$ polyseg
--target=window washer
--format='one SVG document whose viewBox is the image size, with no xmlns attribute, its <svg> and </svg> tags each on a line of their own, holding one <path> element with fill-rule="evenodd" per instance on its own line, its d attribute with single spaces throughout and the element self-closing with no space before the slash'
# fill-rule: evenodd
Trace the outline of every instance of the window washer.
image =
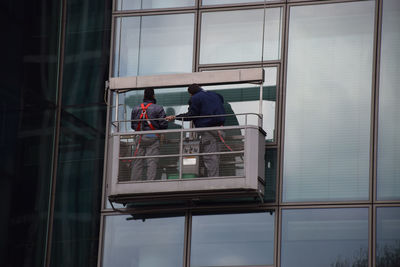
<svg viewBox="0 0 400 267">
<path fill-rule="evenodd" d="M 185 120 L 192 120 L 196 128 L 205 127 L 210 127 L 223 126 L 226 118 L 222 116 L 218 117 L 190 118 L 190 117 L 195 116 L 220 115 L 225 114 L 224 105 L 223 107 L 224 100 L 222 96 L 214 92 L 204 90 L 198 84 L 193 84 L 188 87 L 188 92 L 191 96 L 189 100 L 189 105 L 188 112 L 174 116 L 168 116 L 165 118 L 169 121 L 182 117 L 189 117 Z M 201 139 L 201 153 L 212 153 L 221 151 L 219 147 L 220 143 L 219 141 L 224 132 L 220 131 L 203 131 L 199 132 Z M 207 173 L 208 177 L 219 177 L 219 155 L 205 155 L 202 157 Z"/>
<path fill-rule="evenodd" d="M 166 116 L 164 109 L 162 106 L 156 104 L 156 101 L 153 88 L 146 88 L 144 91 L 144 96 L 143 103 L 133 108 L 131 116 L 131 120 L 143 120 L 141 121 L 131 121 L 131 128 L 136 131 L 147 131 L 163 129 L 168 129 L 168 122 L 165 120 L 147 120 L 150 119 L 165 118 Z M 146 156 L 159 155 L 160 147 L 160 139 L 158 134 L 148 133 L 150 134 L 143 134 L 138 136 L 134 153 L 134 156 Z M 146 180 L 155 180 L 157 174 L 158 158 L 147 158 L 145 159 L 134 159 L 132 163 L 131 174 L 131 180 L 141 180 L 143 170 L 146 162 L 147 170 Z"/>
</svg>

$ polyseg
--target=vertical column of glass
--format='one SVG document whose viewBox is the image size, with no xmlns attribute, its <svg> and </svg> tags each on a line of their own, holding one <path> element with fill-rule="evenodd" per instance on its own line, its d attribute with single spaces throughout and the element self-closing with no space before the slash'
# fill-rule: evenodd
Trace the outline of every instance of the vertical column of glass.
<svg viewBox="0 0 400 267">
<path fill-rule="evenodd" d="M 67 0 L 67 10 L 63 72 L 61 116 L 56 186 L 51 255 L 51 266 L 96 266 L 97 258 L 99 234 L 102 186 L 106 117 L 106 107 L 104 103 L 104 83 L 108 78 L 108 61 L 110 48 L 111 12 L 112 1 L 108 0 L 100 1 L 85 1 Z"/>
<path fill-rule="evenodd" d="M 290 15 L 286 98 L 283 175 L 283 202 L 299 201 L 326 201 L 367 200 L 369 196 L 369 172 L 371 89 L 375 1 L 362 1 L 361 2 L 299 6 L 290 7 Z"/>
<path fill-rule="evenodd" d="M 179 73 L 188 73 L 192 72 L 194 29 L 194 13 L 138 16 L 116 18 L 113 64 L 113 76 L 117 77 Z M 143 221 L 130 220 L 129 216 L 105 216 L 105 223 L 102 266 L 128 265 L 141 266 L 183 266 L 184 217 L 157 219 Z M 157 103 L 163 107 L 167 115 L 174 115 L 186 112 L 188 97 L 185 88 L 172 88 L 168 89 L 155 89 L 155 96 Z M 124 121 L 120 128 L 121 132 L 126 133 L 132 132 L 130 124 L 132 109 L 143 102 L 143 90 L 135 90 L 119 94 L 119 119 Z M 191 1 L 182 2 L 174 1 L 160 1 L 156 2 L 142 1 L 140 9 L 171 7 L 178 5 L 191 5 Z M 160 158 L 159 167 L 174 165 L 176 158 Z M 117 1 L 122 5 L 120 9 L 137 9 L 130 4 L 136 5 L 138 1 L 124 1 Z M 174 176 L 179 172 L 177 168 L 167 167 L 165 177 L 158 177 L 162 179 Z M 175 150 L 167 145 L 160 147 L 160 154 L 176 154 Z M 178 124 L 170 123 L 168 129 L 176 129 L 182 127 Z"/>
<path fill-rule="evenodd" d="M 380 61 L 379 94 L 378 141 L 377 164 L 377 200 L 400 200 L 400 104 L 400 89 L 399 91 L 400 78 L 399 74 L 400 70 L 400 2 L 395 0 L 383 0 L 382 20 L 381 55 Z"/>
</svg>

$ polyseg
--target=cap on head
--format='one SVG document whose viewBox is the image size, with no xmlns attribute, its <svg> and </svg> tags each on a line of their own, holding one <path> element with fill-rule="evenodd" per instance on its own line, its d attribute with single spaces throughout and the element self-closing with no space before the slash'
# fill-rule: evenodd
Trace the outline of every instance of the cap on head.
<svg viewBox="0 0 400 267">
<path fill-rule="evenodd" d="M 188 92 L 192 95 L 193 95 L 202 89 L 201 88 L 198 84 L 193 84 L 188 87 Z"/>
<path fill-rule="evenodd" d="M 154 99 L 154 89 L 152 88 L 146 88 L 144 91 L 144 99 Z"/>
</svg>

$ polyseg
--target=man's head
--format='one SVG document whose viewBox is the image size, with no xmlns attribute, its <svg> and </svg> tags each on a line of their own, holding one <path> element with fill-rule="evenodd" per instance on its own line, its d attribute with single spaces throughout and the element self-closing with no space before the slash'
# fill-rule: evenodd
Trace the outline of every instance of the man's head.
<svg viewBox="0 0 400 267">
<path fill-rule="evenodd" d="M 189 94 L 193 95 L 201 90 L 201 87 L 197 84 L 193 84 L 189 86 L 188 89 Z"/>
<path fill-rule="evenodd" d="M 154 89 L 152 88 L 146 88 L 144 91 L 144 99 L 153 100 L 154 98 Z"/>
</svg>

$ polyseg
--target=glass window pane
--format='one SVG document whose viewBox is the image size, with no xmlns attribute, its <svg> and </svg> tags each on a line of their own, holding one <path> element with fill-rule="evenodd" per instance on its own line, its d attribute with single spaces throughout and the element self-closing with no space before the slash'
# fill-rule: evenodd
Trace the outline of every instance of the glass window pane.
<svg viewBox="0 0 400 267">
<path fill-rule="evenodd" d="M 230 4 L 246 3 L 263 2 L 265 1 L 263 0 L 202 0 L 202 5 L 213 5 Z M 275 0 L 266 0 L 266 2 L 273 1 L 277 1 Z"/>
<path fill-rule="evenodd" d="M 368 208 L 347 208 L 343 209 L 328 209 L 282 210 L 282 230 L 281 263 L 281 267 L 291 267 L 306 266 L 310 267 L 331 266 L 368 266 Z"/>
<path fill-rule="evenodd" d="M 274 213 L 264 212 L 266 213 L 233 214 L 219 215 L 193 216 L 192 229 L 191 258 L 191 267 L 204 266 L 220 266 L 263 265 L 273 264 L 274 248 Z"/>
<path fill-rule="evenodd" d="M 183 265 L 184 220 L 184 217 L 150 219 L 142 220 L 133 220 L 131 216 L 107 216 L 105 222 L 105 230 L 103 254 L 103 267 L 125 266 L 150 267 L 158 266 L 169 267 L 178 267 Z"/>
<path fill-rule="evenodd" d="M 369 198 L 369 165 L 371 94 L 375 1 L 361 1 L 349 3 L 329 4 L 291 7 L 290 14 L 287 80 L 283 185 L 283 201 L 323 201 L 346 200 L 364 200 Z"/>
<path fill-rule="evenodd" d="M 394 0 L 384 0 L 383 5 L 382 34 L 380 72 L 379 101 L 378 143 L 377 188 L 377 196 L 379 200 L 400 199 L 400 109 L 399 103 L 400 101 L 400 92 L 399 88 L 400 80 L 399 72 L 400 68 L 400 1 Z"/>
<path fill-rule="evenodd" d="M 225 63 L 234 62 L 261 61 L 262 57 L 263 33 L 263 23 L 264 13 L 263 9 L 253 9 L 251 10 L 228 11 L 222 12 L 203 12 L 202 17 L 200 51 L 200 64 Z M 265 14 L 265 23 L 264 53 L 263 60 L 275 60 L 280 58 L 281 19 L 282 20 L 281 8 L 267 8 Z"/>
<path fill-rule="evenodd" d="M 195 4 L 195 0 L 167 0 L 169 1 L 163 0 L 117 0 L 117 10 L 132 10 L 149 9 L 166 8 L 181 7 L 194 6 Z"/>
<path fill-rule="evenodd" d="M 376 247 L 376 267 L 396 267 L 400 262 L 400 207 L 383 207 L 381 208 L 377 208 L 377 217 L 376 236 L 377 240 Z"/>
<path fill-rule="evenodd" d="M 194 30 L 194 14 L 179 14 L 117 18 L 116 24 L 116 28 L 114 56 L 114 76 L 121 77 L 130 76 L 177 73 L 187 73 L 192 71 L 193 46 Z"/>
</svg>

